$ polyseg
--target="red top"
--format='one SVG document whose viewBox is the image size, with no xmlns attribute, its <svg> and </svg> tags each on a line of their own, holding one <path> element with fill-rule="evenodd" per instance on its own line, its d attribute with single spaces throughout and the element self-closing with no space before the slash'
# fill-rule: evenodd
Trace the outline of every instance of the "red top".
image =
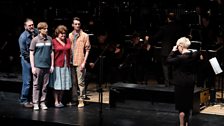
<svg viewBox="0 0 224 126">
<path fill-rule="evenodd" d="M 71 43 L 69 39 L 67 37 L 65 45 L 62 45 L 61 42 L 60 44 L 56 38 L 52 40 L 54 49 L 54 63 L 55 61 L 54 65 L 58 67 L 64 67 L 65 57 L 66 55 L 66 66 L 69 67 L 70 65 L 70 55 Z"/>
</svg>

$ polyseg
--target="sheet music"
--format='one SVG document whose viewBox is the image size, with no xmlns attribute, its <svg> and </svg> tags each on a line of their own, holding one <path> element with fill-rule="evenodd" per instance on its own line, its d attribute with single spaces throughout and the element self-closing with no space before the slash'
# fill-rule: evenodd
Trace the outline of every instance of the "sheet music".
<svg viewBox="0 0 224 126">
<path fill-rule="evenodd" d="M 220 66 L 216 57 L 214 57 L 209 60 L 209 61 L 216 75 L 223 72 Z"/>
</svg>

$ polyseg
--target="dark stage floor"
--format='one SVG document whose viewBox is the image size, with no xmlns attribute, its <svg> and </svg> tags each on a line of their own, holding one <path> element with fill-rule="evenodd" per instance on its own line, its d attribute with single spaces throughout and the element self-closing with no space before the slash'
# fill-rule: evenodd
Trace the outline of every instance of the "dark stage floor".
<svg viewBox="0 0 224 126">
<path fill-rule="evenodd" d="M 15 125 L 32 126 L 178 126 L 178 115 L 174 108 L 174 104 L 162 103 L 156 103 L 152 104 L 151 102 L 147 101 L 126 100 L 125 103 L 118 103 L 116 107 L 112 108 L 106 103 L 102 105 L 102 110 L 99 102 L 87 102 L 85 108 L 79 108 L 72 106 L 73 107 L 68 106 L 60 109 L 56 108 L 50 106 L 48 110 L 33 111 L 32 109 L 28 109 L 21 106 L 18 101 L 20 86 L 19 86 L 21 82 L 15 82 L 11 78 L 12 82 L 8 82 L 0 81 L 0 116 L 1 126 Z M 191 117 L 190 126 L 224 126 L 224 116 L 220 116 L 216 115 L 198 113 L 200 114 L 195 114 Z"/>
<path fill-rule="evenodd" d="M 102 111 L 100 111 L 100 104 L 91 102 L 87 104 L 84 108 L 71 107 L 67 107 L 59 109 L 57 108 L 51 107 L 47 110 L 34 111 L 31 109 L 23 108 L 18 102 L 18 93 L 0 92 L 1 99 L 0 106 L 0 114 L 1 124 L 6 126 L 10 125 L 37 126 L 68 126 L 72 125 L 76 126 L 177 126 L 178 122 L 177 114 L 174 110 L 174 106 L 171 104 L 166 104 L 158 103 L 153 105 L 149 103 L 145 102 L 135 101 L 127 101 L 126 106 L 122 105 L 118 106 L 115 108 L 110 108 L 108 104 L 103 104 Z M 210 115 L 204 114 L 198 113 L 200 114 L 193 115 L 191 119 L 191 126 L 224 126 L 224 116 Z"/>
</svg>

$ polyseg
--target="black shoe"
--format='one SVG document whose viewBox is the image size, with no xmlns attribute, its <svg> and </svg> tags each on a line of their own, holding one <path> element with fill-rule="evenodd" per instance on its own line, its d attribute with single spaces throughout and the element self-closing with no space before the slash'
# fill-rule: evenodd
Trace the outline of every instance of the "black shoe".
<svg viewBox="0 0 224 126">
<path fill-rule="evenodd" d="M 217 104 L 216 102 L 210 102 L 210 105 L 213 106 Z"/>
</svg>

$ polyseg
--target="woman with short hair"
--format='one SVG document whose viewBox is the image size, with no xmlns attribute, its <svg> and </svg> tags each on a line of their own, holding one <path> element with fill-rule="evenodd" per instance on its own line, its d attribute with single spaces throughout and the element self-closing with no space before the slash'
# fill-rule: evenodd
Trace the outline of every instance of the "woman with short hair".
<svg viewBox="0 0 224 126">
<path fill-rule="evenodd" d="M 175 107 L 179 112 L 179 116 L 180 126 L 188 126 L 190 113 L 193 107 L 193 95 L 194 91 L 195 81 L 197 70 L 197 66 L 198 62 L 200 59 L 199 53 L 196 51 L 188 49 L 191 43 L 189 39 L 185 37 L 180 37 L 177 41 L 175 46 L 174 46 L 167 59 L 167 62 L 173 65 L 173 82 L 175 86 Z"/>
</svg>

